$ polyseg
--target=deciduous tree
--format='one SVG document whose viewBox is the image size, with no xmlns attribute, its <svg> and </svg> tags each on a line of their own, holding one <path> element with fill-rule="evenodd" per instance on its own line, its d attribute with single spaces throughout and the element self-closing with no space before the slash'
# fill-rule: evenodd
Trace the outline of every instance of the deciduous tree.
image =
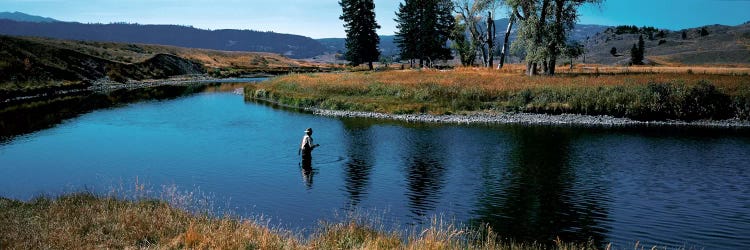
<svg viewBox="0 0 750 250">
<path fill-rule="evenodd" d="M 466 27 L 467 32 L 470 36 L 470 40 L 472 47 L 476 48 L 481 55 L 484 66 L 492 67 L 493 63 L 493 58 L 495 53 L 494 48 L 495 33 L 494 18 L 495 9 L 499 6 L 502 1 L 498 0 L 455 0 L 454 4 L 459 17 L 459 22 Z M 487 14 L 484 16 L 485 10 Z"/>
<path fill-rule="evenodd" d="M 603 0 L 505 0 L 506 3 L 518 20 L 519 28 L 519 35 L 517 40 L 513 46 L 521 46 L 526 51 L 527 75 L 534 75 L 538 73 L 538 66 L 541 65 L 545 73 L 549 75 L 554 75 L 556 60 L 561 50 L 566 44 L 567 34 L 573 27 L 578 16 L 577 10 L 582 5 L 588 3 L 598 3 Z"/>
</svg>

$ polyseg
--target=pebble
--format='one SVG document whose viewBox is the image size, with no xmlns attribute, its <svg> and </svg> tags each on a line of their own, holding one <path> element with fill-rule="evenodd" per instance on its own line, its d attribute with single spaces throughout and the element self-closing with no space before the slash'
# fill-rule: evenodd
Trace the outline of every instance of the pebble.
<svg viewBox="0 0 750 250">
<path fill-rule="evenodd" d="M 354 117 L 380 119 L 394 120 L 419 123 L 439 123 L 462 124 L 516 124 L 539 125 L 558 125 L 581 126 L 614 127 L 649 126 L 675 126 L 698 127 L 735 128 L 750 128 L 750 121 L 735 119 L 712 121 L 714 120 L 696 121 L 689 122 L 672 120 L 662 121 L 639 121 L 626 118 L 621 118 L 610 116 L 597 116 L 573 114 L 562 114 L 558 115 L 525 113 L 482 113 L 462 115 L 396 114 L 388 114 L 373 112 L 349 111 L 330 110 L 311 108 L 305 109 L 317 115 L 335 117 Z"/>
</svg>

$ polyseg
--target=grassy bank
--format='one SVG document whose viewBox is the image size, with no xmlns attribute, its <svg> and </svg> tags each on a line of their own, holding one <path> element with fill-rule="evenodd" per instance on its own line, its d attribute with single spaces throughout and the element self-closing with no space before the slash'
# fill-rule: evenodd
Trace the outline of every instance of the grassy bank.
<svg viewBox="0 0 750 250">
<path fill-rule="evenodd" d="M 527 77 L 514 72 L 477 69 L 458 69 L 450 71 L 419 71 L 415 70 L 334 74 L 296 74 L 279 77 L 245 89 L 246 98 L 274 102 L 295 107 L 311 107 L 337 110 L 368 111 L 397 114 L 412 113 L 448 114 L 475 112 L 496 112 L 567 113 L 624 117 L 640 120 L 655 120 L 676 119 L 685 120 L 741 118 L 750 120 L 750 75 L 674 74 L 670 73 L 650 74 L 572 74 L 553 77 Z"/>
<path fill-rule="evenodd" d="M 38 249 L 42 248 L 63 249 L 145 248 L 248 249 L 545 249 L 543 245 L 510 243 L 502 242 L 488 229 L 482 233 L 436 221 L 428 228 L 409 237 L 403 237 L 399 232 L 389 232 L 355 219 L 341 223 L 324 223 L 307 239 L 288 231 L 270 228 L 266 223 L 253 220 L 225 217 L 219 218 L 204 214 L 194 214 L 174 207 L 163 201 L 144 199 L 130 201 L 82 193 L 62 196 L 54 199 L 38 198 L 28 202 L 22 202 L 0 198 L 0 249 Z M 547 244 L 557 249 L 594 249 L 593 244 L 568 244 L 560 242 L 551 242 Z"/>
</svg>

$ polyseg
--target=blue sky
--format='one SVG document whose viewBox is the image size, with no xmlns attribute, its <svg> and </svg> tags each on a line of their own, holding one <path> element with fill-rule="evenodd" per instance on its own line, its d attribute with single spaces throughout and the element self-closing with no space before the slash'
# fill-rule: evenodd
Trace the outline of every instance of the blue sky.
<svg viewBox="0 0 750 250">
<path fill-rule="evenodd" d="M 248 29 L 305 35 L 315 38 L 336 37 L 345 37 L 342 24 L 338 17 L 341 11 L 337 0 L 238 0 L 218 1 L 196 0 L 47 0 L 0 0 L 0 11 L 18 11 L 68 21 L 108 23 L 113 22 L 135 22 L 143 24 L 178 24 L 210 29 Z M 712 24 L 736 25 L 750 20 L 750 0 L 686 0 L 678 1 L 656 0 L 610 0 L 599 6 L 587 6 L 581 9 L 580 23 L 591 24 L 653 26 L 659 28 L 680 29 Z M 377 20 L 382 27 L 377 33 L 389 36 L 394 33 L 395 25 L 393 18 L 400 0 L 375 0 Z"/>
</svg>

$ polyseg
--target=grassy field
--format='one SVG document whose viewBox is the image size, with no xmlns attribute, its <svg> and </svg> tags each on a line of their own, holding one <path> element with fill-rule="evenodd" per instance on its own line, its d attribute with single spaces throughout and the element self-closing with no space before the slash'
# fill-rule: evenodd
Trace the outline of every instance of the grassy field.
<svg viewBox="0 0 750 250">
<path fill-rule="evenodd" d="M 39 198 L 26 202 L 22 202 L 0 198 L 0 249 L 66 249 L 143 248 L 166 249 L 186 248 L 199 249 L 547 249 L 549 245 L 556 249 L 595 249 L 592 243 L 580 244 L 571 244 L 558 241 L 539 244 L 530 244 L 503 242 L 490 230 L 485 229 L 480 231 L 458 227 L 440 220 L 434 220 L 432 226 L 406 237 L 398 232 L 384 230 L 380 227 L 355 218 L 339 223 L 323 223 L 307 238 L 289 231 L 273 228 L 262 220 L 212 216 L 207 213 L 191 213 L 174 207 L 163 201 L 147 199 L 138 199 L 131 201 L 80 193 L 53 198 Z"/>
<path fill-rule="evenodd" d="M 294 107 L 313 107 L 326 109 L 366 111 L 400 114 L 408 113 L 457 114 L 475 112 L 501 112 L 566 113 L 627 117 L 639 120 L 656 120 L 675 119 L 686 120 L 739 118 L 750 119 L 750 76 L 743 73 L 723 74 L 669 73 L 609 73 L 602 71 L 595 73 L 566 73 L 553 77 L 527 77 L 519 73 L 520 66 L 512 66 L 500 71 L 474 68 L 462 68 L 447 71 L 425 70 L 408 70 L 373 72 L 304 74 L 293 74 L 274 78 L 267 82 L 245 88 L 246 98 L 274 102 Z"/>
</svg>

